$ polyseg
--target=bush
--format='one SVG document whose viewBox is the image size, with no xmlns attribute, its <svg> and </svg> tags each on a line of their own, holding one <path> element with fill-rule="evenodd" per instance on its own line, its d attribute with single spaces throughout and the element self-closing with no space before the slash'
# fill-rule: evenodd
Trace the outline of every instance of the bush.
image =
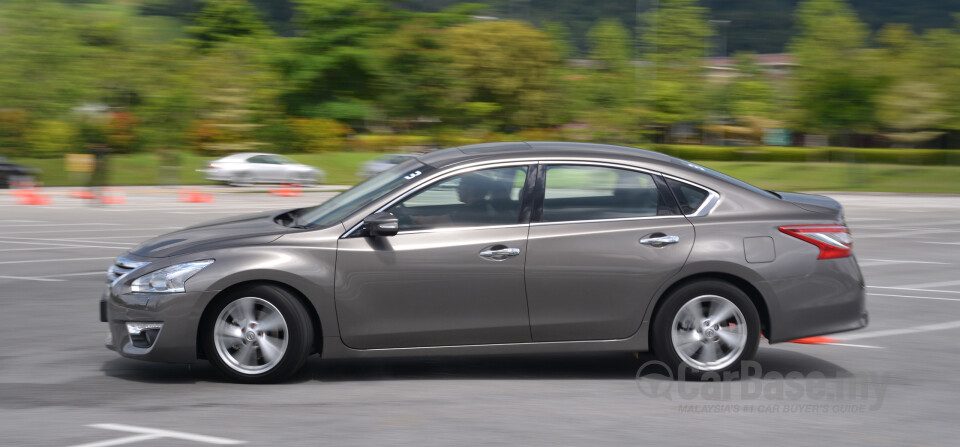
<svg viewBox="0 0 960 447">
<path fill-rule="evenodd" d="M 408 150 L 413 147 L 426 147 L 434 144 L 434 139 L 428 136 L 412 135 L 378 135 L 367 134 L 363 135 L 357 135 L 350 139 L 348 144 L 351 149 L 357 151 L 380 152 L 394 152 Z"/>
<path fill-rule="evenodd" d="M 939 149 L 865 148 L 837 148 L 833 147 L 817 148 L 762 146 L 758 147 L 740 147 L 685 145 L 650 145 L 650 149 L 683 159 L 703 161 L 747 161 L 770 162 L 846 162 L 869 163 L 922 165 L 960 165 L 960 151 Z"/>
<path fill-rule="evenodd" d="M 25 139 L 28 142 L 29 156 L 39 158 L 50 158 L 60 156 L 68 152 L 76 146 L 76 129 L 71 124 L 58 121 L 48 121 L 38 121 L 32 128 L 28 130 Z"/>
<path fill-rule="evenodd" d="M 294 119 L 290 121 L 290 127 L 294 134 L 293 142 L 295 150 L 299 152 L 314 153 L 331 152 L 343 149 L 346 136 L 350 133 L 350 128 L 336 120 L 321 118 L 318 119 Z"/>
</svg>

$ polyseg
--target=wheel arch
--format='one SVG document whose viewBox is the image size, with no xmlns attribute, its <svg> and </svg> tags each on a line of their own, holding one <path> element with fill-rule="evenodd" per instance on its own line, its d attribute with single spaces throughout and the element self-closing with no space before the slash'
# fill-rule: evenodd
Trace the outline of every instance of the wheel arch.
<svg viewBox="0 0 960 447">
<path fill-rule="evenodd" d="M 751 282 L 737 274 L 723 271 L 702 271 L 680 277 L 675 281 L 667 286 L 657 297 L 651 309 L 649 309 L 645 320 L 649 322 L 648 339 L 653 338 L 653 321 L 668 296 L 676 290 L 690 283 L 707 280 L 716 280 L 726 282 L 736 287 L 745 293 L 754 305 L 760 317 L 761 323 L 761 334 L 769 337 L 770 332 L 772 329 L 770 307 L 767 299 L 761 291 Z"/>
<path fill-rule="evenodd" d="M 311 354 L 322 352 L 323 333 L 319 313 L 309 298 L 297 288 L 281 281 L 269 279 L 253 279 L 238 282 L 222 289 L 218 292 L 206 303 L 198 321 L 197 331 L 195 343 L 198 358 L 206 359 L 206 354 L 203 348 L 203 327 L 212 316 L 214 306 L 220 297 L 239 289 L 261 285 L 276 287 L 285 290 L 296 298 L 307 311 L 314 329 L 313 346 L 311 350 Z"/>
</svg>

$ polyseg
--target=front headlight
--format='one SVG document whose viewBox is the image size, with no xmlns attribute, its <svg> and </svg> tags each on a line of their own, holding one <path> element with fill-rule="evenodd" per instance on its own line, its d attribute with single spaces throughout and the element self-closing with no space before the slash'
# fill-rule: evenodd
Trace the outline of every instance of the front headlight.
<svg viewBox="0 0 960 447">
<path fill-rule="evenodd" d="M 131 291 L 137 292 L 172 293 L 185 291 L 185 282 L 201 270 L 215 261 L 211 259 L 191 262 L 170 266 L 150 273 L 142 276 L 133 281 L 131 285 Z"/>
</svg>

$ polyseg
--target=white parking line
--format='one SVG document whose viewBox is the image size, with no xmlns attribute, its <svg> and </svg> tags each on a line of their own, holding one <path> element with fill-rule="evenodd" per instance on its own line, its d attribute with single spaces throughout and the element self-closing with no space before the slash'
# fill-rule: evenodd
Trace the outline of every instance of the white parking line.
<svg viewBox="0 0 960 447">
<path fill-rule="evenodd" d="M 94 260 L 98 260 L 115 259 L 115 257 L 96 257 L 92 258 L 69 258 L 53 259 L 33 260 L 11 261 L 4 261 L 0 262 L 0 264 L 20 264 L 24 263 L 59 262 L 84 261 Z"/>
<path fill-rule="evenodd" d="M 120 231 L 143 231 L 162 230 L 179 229 L 183 227 L 150 227 L 148 228 L 131 228 L 109 229 L 94 229 L 74 230 L 70 230 L 70 233 L 85 232 L 111 232 L 109 233 Z M 59 230 L 55 230 L 51 231 L 33 231 L 9 233 L 0 233 L 0 237 L 13 236 L 24 234 L 39 234 L 52 233 L 61 234 L 65 231 Z"/>
<path fill-rule="evenodd" d="M 162 438 L 167 438 L 206 444 L 223 445 L 234 445 L 243 444 L 246 442 L 232 439 L 168 430 L 148 428 L 121 424 L 93 424 L 88 427 L 132 433 L 135 433 L 139 435 L 91 443 L 76 445 L 71 447 L 103 447 L 127 444 Z"/>
<path fill-rule="evenodd" d="M 888 294 L 883 294 L 868 292 L 868 295 L 873 296 L 878 296 L 895 297 L 915 299 L 941 300 L 944 301 L 960 301 L 960 298 L 951 298 L 935 297 L 913 296 L 902 295 Z"/>
<path fill-rule="evenodd" d="M 866 261 L 886 263 L 892 263 L 915 264 L 929 264 L 948 265 L 952 265 L 952 263 L 942 262 L 924 261 L 902 260 L 873 259 L 862 258 L 861 261 Z"/>
<path fill-rule="evenodd" d="M 0 252 L 30 251 L 51 250 L 58 250 L 81 249 L 89 249 L 94 248 L 103 249 L 120 250 L 124 250 L 127 248 L 115 247 L 107 247 L 85 246 L 55 246 L 53 247 L 34 247 L 26 248 L 4 249 L 0 249 Z"/>
<path fill-rule="evenodd" d="M 889 336 L 910 334 L 934 331 L 945 330 L 960 328 L 960 321 L 949 322 L 898 329 L 884 330 L 851 334 L 846 336 L 838 337 L 842 342 L 865 339 Z"/>
<path fill-rule="evenodd" d="M 56 242 L 66 242 L 73 243 L 77 242 L 84 243 L 94 243 L 99 242 L 100 236 L 85 238 L 45 238 L 23 237 L 0 236 L 0 243 L 7 242 L 7 240 L 22 241 L 33 241 Z M 134 245 L 130 243 L 112 242 L 105 241 L 104 243 L 116 245 Z M 145 239 L 153 236 L 145 235 L 138 235 L 133 237 L 139 237 Z"/>
<path fill-rule="evenodd" d="M 822 343 L 825 345 L 829 345 L 849 347 L 865 348 L 878 349 L 884 349 L 884 347 L 867 345 L 852 344 L 844 343 Z"/>
<path fill-rule="evenodd" d="M 19 244 L 34 245 L 53 246 L 69 248 L 109 248 L 121 250 L 127 250 L 131 244 L 116 244 L 112 246 L 98 245 L 81 245 L 75 244 L 53 243 L 36 242 L 16 241 L 0 240 L 0 245 L 5 244 Z"/>
<path fill-rule="evenodd" d="M 960 245 L 960 242 L 936 242 L 922 241 L 918 241 L 921 243 L 928 244 L 947 245 Z"/>
<path fill-rule="evenodd" d="M 79 276 L 102 275 L 106 275 L 106 270 L 101 271 L 61 274 L 38 276 L 34 276 L 30 277 L 26 276 L 0 276 L 0 279 L 27 280 L 27 281 L 58 282 L 65 281 L 67 280 L 57 278 L 64 277 Z"/>
<path fill-rule="evenodd" d="M 929 288 L 934 287 L 949 286 L 960 285 L 960 280 L 950 280 L 946 281 L 933 282 L 921 283 L 917 283 L 904 285 L 901 287 L 920 288 Z"/>
<path fill-rule="evenodd" d="M 134 443 L 158 439 L 163 438 L 163 436 L 155 434 L 144 434 L 140 435 L 136 435 L 108 440 L 89 443 L 72 446 L 73 447 L 108 447 Z"/>
<path fill-rule="evenodd" d="M 867 286 L 867 288 L 884 289 L 898 290 L 919 291 L 925 292 L 944 293 L 949 293 L 960 294 L 960 291 L 938 290 L 934 289 L 916 288 L 900 287 L 878 286 Z"/>
<path fill-rule="evenodd" d="M 53 223 L 49 224 L 43 223 L 36 223 L 32 224 L 18 224 L 12 225 L 0 224 L 0 228 L 25 227 L 33 228 L 34 227 L 53 227 L 76 226 L 118 226 L 124 224 L 114 223 Z"/>
</svg>

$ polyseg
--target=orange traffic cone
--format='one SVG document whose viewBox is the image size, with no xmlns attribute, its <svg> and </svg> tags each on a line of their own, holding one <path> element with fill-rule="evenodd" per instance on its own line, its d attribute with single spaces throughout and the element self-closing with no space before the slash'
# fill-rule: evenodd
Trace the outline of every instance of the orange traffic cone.
<svg viewBox="0 0 960 447">
<path fill-rule="evenodd" d="M 103 188 L 101 192 L 102 192 L 100 199 L 101 203 L 106 204 L 122 204 L 126 203 L 126 199 L 124 191 L 120 188 Z"/>
<path fill-rule="evenodd" d="M 186 190 L 180 190 L 179 195 L 179 201 L 187 203 L 210 203 L 214 202 L 213 194 L 198 192 L 200 191 Z"/>
<path fill-rule="evenodd" d="M 300 184 L 285 184 L 285 186 L 280 188 L 274 189 L 269 191 L 271 194 L 283 197 L 298 197 L 302 196 L 302 188 Z"/>
<path fill-rule="evenodd" d="M 69 195 L 74 198 L 92 200 L 90 199 L 95 199 L 98 197 L 93 192 L 87 189 L 82 189 L 80 190 L 73 190 L 69 192 Z"/>
<path fill-rule="evenodd" d="M 839 340 L 827 337 L 819 336 L 810 337 L 792 340 L 789 342 L 800 344 L 825 344 L 838 343 Z"/>
<path fill-rule="evenodd" d="M 47 205 L 52 203 L 51 197 L 41 194 L 33 184 L 29 184 L 29 187 L 19 189 L 14 193 L 18 198 L 18 203 L 25 205 Z"/>
</svg>

